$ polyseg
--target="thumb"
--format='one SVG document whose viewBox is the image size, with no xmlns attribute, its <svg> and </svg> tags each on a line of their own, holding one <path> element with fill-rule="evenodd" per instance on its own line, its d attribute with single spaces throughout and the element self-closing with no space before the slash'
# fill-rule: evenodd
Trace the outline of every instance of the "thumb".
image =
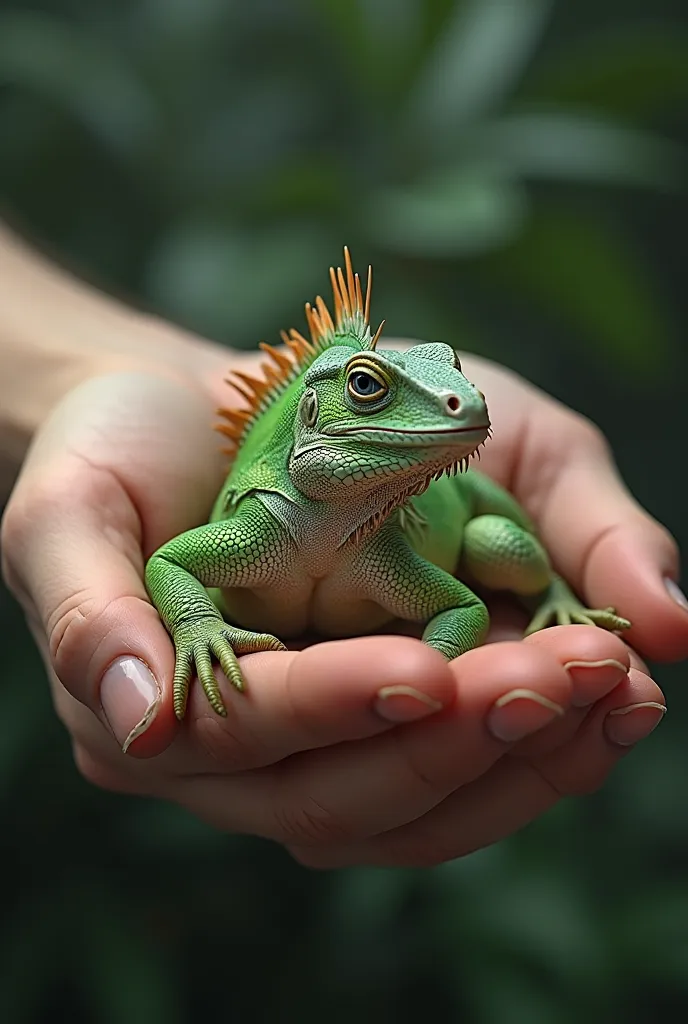
<svg viewBox="0 0 688 1024">
<path fill-rule="evenodd" d="M 47 661 L 63 687 L 98 718 L 121 746 L 137 756 L 155 756 L 168 746 L 176 732 L 171 690 L 174 656 L 171 641 L 142 584 L 145 552 L 205 516 L 217 482 L 217 463 L 209 427 L 209 407 L 181 386 L 151 378 L 122 375 L 89 382 L 67 397 L 40 432 L 6 510 L 2 528 L 3 571 L 8 585 L 28 613 Z M 71 714 L 69 701 L 59 702 L 62 714 Z M 75 720 L 64 722 L 73 734 L 77 726 Z"/>
<path fill-rule="evenodd" d="M 141 555 L 136 556 L 138 526 L 134 510 L 113 475 L 75 463 L 66 465 L 59 481 L 47 480 L 45 489 L 10 501 L 3 522 L 3 568 L 7 584 L 24 607 L 47 663 L 66 690 L 95 714 L 126 750 L 139 735 L 135 753 L 156 754 L 166 747 L 174 734 L 174 722 L 165 711 L 162 681 L 171 677 L 171 643 L 141 584 Z"/>
</svg>

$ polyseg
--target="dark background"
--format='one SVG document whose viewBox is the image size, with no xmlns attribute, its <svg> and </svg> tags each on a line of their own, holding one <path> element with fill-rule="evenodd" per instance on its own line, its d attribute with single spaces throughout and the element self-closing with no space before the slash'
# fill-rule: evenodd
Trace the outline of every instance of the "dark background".
<svg viewBox="0 0 688 1024">
<path fill-rule="evenodd" d="M 109 291 L 216 339 L 246 348 L 301 320 L 301 303 L 326 285 L 325 271 L 347 242 L 359 264 L 376 266 L 373 318 L 386 316 L 389 333 L 441 339 L 505 362 L 596 421 L 610 438 L 625 477 L 637 497 L 687 545 L 688 486 L 683 455 L 686 426 L 686 146 L 688 142 L 688 19 L 684 0 L 512 0 L 137 0 L 59 0 L 24 3 L 0 1 L 0 198 L 7 220 L 63 263 Z M 434 870 L 309 873 L 266 842 L 217 835 L 171 806 L 101 793 L 80 780 L 52 710 L 41 664 L 11 598 L 0 593 L 3 658 L 0 713 L 0 828 L 3 884 L 0 917 L 0 1016 L 12 1024 L 62 1021 L 131 1024 L 198 1020 L 409 1021 L 419 1018 L 517 1024 L 669 1020 L 688 1011 L 688 832 L 685 667 L 658 668 L 671 707 L 665 725 L 619 766 L 601 794 L 568 802 L 506 843 Z"/>
</svg>

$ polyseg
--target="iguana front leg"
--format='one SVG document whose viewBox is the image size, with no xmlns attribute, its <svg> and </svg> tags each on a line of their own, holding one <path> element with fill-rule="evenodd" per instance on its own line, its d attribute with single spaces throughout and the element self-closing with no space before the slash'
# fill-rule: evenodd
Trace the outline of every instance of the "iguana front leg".
<svg viewBox="0 0 688 1024">
<path fill-rule="evenodd" d="M 424 559 L 413 550 L 399 528 L 389 525 L 377 535 L 362 557 L 354 573 L 356 589 L 397 617 L 425 624 L 422 640 L 450 660 L 481 644 L 486 637 L 489 625 L 489 615 L 483 602 L 466 586 L 447 572 Z"/>
<path fill-rule="evenodd" d="M 194 668 L 213 709 L 220 715 L 226 714 L 213 669 L 212 658 L 216 658 L 229 681 L 240 690 L 244 687 L 236 655 L 257 651 L 286 649 L 275 636 L 247 631 L 227 624 L 207 593 L 206 587 L 241 587 L 279 583 L 286 558 L 287 538 L 276 521 L 257 499 L 246 499 L 233 517 L 193 529 L 174 538 L 155 552 L 148 561 L 145 576 L 148 592 L 173 640 L 176 654 L 174 681 L 174 709 L 179 720 L 184 716 L 190 683 Z"/>
</svg>

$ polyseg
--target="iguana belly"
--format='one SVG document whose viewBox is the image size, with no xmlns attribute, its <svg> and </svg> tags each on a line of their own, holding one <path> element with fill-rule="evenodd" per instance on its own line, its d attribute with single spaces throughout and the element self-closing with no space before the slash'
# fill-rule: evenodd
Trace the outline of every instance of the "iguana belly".
<svg viewBox="0 0 688 1024">
<path fill-rule="evenodd" d="M 295 581 L 288 591 L 269 588 L 251 589 L 243 588 L 223 589 L 218 605 L 228 622 L 258 632 L 270 632 L 282 639 L 294 638 L 312 632 L 331 637 L 344 637 L 369 633 L 383 626 L 393 618 L 383 607 L 375 602 L 363 599 L 335 576 L 319 580 L 304 579 Z"/>
<path fill-rule="evenodd" d="M 256 632 L 269 632 L 284 640 L 312 633 L 332 637 L 356 636 L 376 631 L 397 618 L 384 607 L 385 593 L 377 600 L 362 596 L 360 584 L 353 583 L 351 561 L 361 557 L 350 549 L 337 549 L 335 532 L 321 525 L 320 533 L 312 525 L 304 530 L 303 541 L 291 547 L 283 563 L 284 574 L 278 586 L 224 589 L 217 603 L 228 622 Z M 449 572 L 454 572 L 458 564 L 464 527 L 469 515 L 466 502 L 456 481 L 444 478 L 433 483 L 423 495 L 414 499 L 414 504 L 425 523 L 416 536 L 408 534 L 408 540 L 421 556 Z M 278 499 L 271 496 L 273 507 Z"/>
</svg>

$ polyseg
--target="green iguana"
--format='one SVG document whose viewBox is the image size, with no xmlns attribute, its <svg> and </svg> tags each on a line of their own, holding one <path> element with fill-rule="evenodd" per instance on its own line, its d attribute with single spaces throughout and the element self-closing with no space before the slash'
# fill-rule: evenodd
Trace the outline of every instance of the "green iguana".
<svg viewBox="0 0 688 1024">
<path fill-rule="evenodd" d="M 631 625 L 611 609 L 587 610 L 554 572 L 526 514 L 510 494 L 479 472 L 462 472 L 491 432 L 484 395 L 462 374 L 459 357 L 447 343 L 423 343 L 402 351 L 377 349 L 382 324 L 373 336 L 369 326 L 371 271 L 369 267 L 365 299 L 345 248 L 345 271 L 330 269 L 334 303 L 334 319 L 320 296 L 305 308 L 311 341 L 295 330 L 282 333 L 285 349 L 260 346 L 270 357 L 261 380 L 235 370 L 230 381 L 246 401 L 248 407 L 219 410 L 225 421 L 219 428 L 232 439 L 232 465 L 207 524 L 176 536 L 153 554 L 146 565 L 146 587 L 175 645 L 174 705 L 177 718 L 183 718 L 194 669 L 215 712 L 226 715 L 213 668 L 214 657 L 236 689 L 244 688 L 237 655 L 286 647 L 271 631 L 289 639 L 310 630 L 332 638 L 372 632 L 399 618 L 424 625 L 423 641 L 451 660 L 483 642 L 490 622 L 485 603 L 453 575 L 458 570 L 483 587 L 514 592 L 536 609 L 527 633 L 556 623 L 588 623 L 619 631 Z"/>
</svg>

